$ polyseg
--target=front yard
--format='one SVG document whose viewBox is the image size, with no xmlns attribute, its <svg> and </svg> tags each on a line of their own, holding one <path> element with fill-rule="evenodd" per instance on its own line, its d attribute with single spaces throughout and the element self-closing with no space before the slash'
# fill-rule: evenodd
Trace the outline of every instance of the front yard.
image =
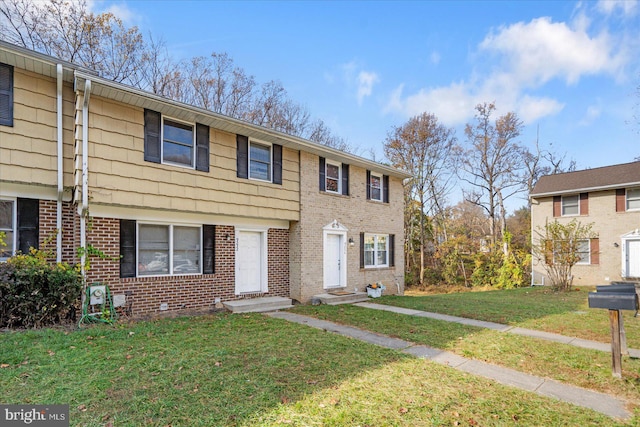
<svg viewBox="0 0 640 427">
<path fill-rule="evenodd" d="M 208 316 L 122 324 L 113 327 L 101 326 L 73 332 L 53 329 L 0 333 L 0 384 L 2 403 L 70 404 L 72 425 L 101 426 L 265 426 L 288 425 L 306 426 L 527 425 L 613 425 L 613 421 L 602 414 L 510 388 L 437 364 L 319 330 L 256 314 L 244 315 L 219 314 Z M 524 370 L 547 369 L 550 377 L 619 395 L 640 404 L 638 388 L 639 362 L 625 357 L 623 381 L 611 378 L 609 356 L 558 344 L 550 347 L 528 338 L 484 331 L 469 327 L 348 306 L 296 307 L 297 311 L 393 335 Z M 637 414 L 629 425 L 640 425 Z"/>
</svg>

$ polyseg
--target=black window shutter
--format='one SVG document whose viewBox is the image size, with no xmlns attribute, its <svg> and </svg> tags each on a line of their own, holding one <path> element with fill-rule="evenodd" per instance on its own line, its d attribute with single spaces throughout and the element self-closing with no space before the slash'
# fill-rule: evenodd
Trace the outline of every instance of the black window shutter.
<svg viewBox="0 0 640 427">
<path fill-rule="evenodd" d="M 395 264 L 395 236 L 396 235 L 393 234 L 389 235 L 389 266 L 394 268 Z"/>
<path fill-rule="evenodd" d="M 13 126 L 13 67 L 5 64 L 0 64 L 0 125 Z"/>
<path fill-rule="evenodd" d="M 210 131 L 209 126 L 204 125 L 196 122 L 196 170 L 205 172 L 209 172 L 210 143 L 209 137 L 210 135 Z"/>
<path fill-rule="evenodd" d="M 360 235 L 360 268 L 364 268 L 365 266 L 365 247 L 364 249 L 365 243 L 365 233 L 361 232 Z"/>
<path fill-rule="evenodd" d="M 135 277 L 136 275 L 136 220 L 130 220 L 120 219 L 120 278 Z"/>
<path fill-rule="evenodd" d="M 389 176 L 387 175 L 383 175 L 383 202 L 385 203 L 389 203 Z"/>
<path fill-rule="evenodd" d="M 203 225 L 203 274 L 215 274 L 215 225 Z"/>
<path fill-rule="evenodd" d="M 272 148 L 273 158 L 273 184 L 282 184 L 282 154 L 283 149 L 282 145 L 277 144 L 273 144 Z"/>
<path fill-rule="evenodd" d="M 342 164 L 342 194 L 348 196 L 349 194 L 349 165 L 347 164 Z"/>
<path fill-rule="evenodd" d="M 368 169 L 366 172 L 366 199 L 369 200 L 371 199 L 371 187 L 370 189 L 371 181 L 371 173 Z"/>
<path fill-rule="evenodd" d="M 17 201 L 17 250 L 27 255 L 32 247 L 38 250 L 39 246 L 39 200 L 35 199 L 18 198 Z"/>
<path fill-rule="evenodd" d="M 319 190 L 321 191 L 325 191 L 326 189 L 326 159 L 323 157 L 319 157 Z"/>
<path fill-rule="evenodd" d="M 248 137 L 241 135 L 237 135 L 237 178 L 248 178 Z"/>
<path fill-rule="evenodd" d="M 160 138 L 161 132 L 161 117 L 160 113 L 150 110 L 144 109 L 144 116 L 145 123 L 144 128 L 144 160 L 147 161 L 157 163 L 161 163 L 161 142 Z"/>
</svg>

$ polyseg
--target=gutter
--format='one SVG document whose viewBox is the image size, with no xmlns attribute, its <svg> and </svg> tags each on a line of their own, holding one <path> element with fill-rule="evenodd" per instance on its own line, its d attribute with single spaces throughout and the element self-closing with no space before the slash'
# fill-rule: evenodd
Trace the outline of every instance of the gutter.
<svg viewBox="0 0 640 427">
<path fill-rule="evenodd" d="M 580 193 L 600 191 L 616 189 L 623 188 L 634 187 L 640 185 L 640 181 L 632 181 L 606 185 L 581 188 L 575 188 L 563 190 L 553 191 L 541 193 L 534 193 L 529 195 L 530 199 L 534 199 L 553 196 L 568 194 L 575 194 Z"/>
<path fill-rule="evenodd" d="M 86 269 L 85 269 L 87 253 L 86 242 L 86 219 L 88 212 L 88 128 L 89 104 L 92 84 L 90 80 L 85 80 L 83 99 L 82 122 L 82 199 L 79 207 L 80 221 L 80 235 L 82 252 L 81 253 L 81 269 L 83 280 L 86 284 Z"/>
<path fill-rule="evenodd" d="M 62 96 L 63 84 L 63 68 L 62 64 L 57 64 L 56 68 L 57 74 L 57 158 L 57 195 L 56 218 L 56 262 L 59 263 L 62 261 L 62 203 L 64 191 L 63 182 L 63 114 L 62 110 L 63 102 Z"/>
<path fill-rule="evenodd" d="M 77 79 L 85 79 L 94 81 L 94 91 L 97 96 L 101 96 L 130 104 L 138 107 L 158 109 L 160 104 L 164 107 L 158 110 L 169 108 L 183 111 L 190 121 L 198 121 L 216 128 L 232 133 L 237 133 L 271 142 L 277 143 L 296 150 L 307 152 L 325 157 L 331 157 L 341 161 L 402 179 L 411 178 L 411 174 L 395 168 L 349 153 L 338 150 L 309 140 L 257 125 L 238 119 L 220 114 L 201 108 L 170 99 L 139 89 L 92 75 L 77 69 L 75 75 Z M 134 101 L 130 100 L 132 96 L 140 99 Z M 108 91 L 117 91 L 117 94 L 113 93 Z"/>
</svg>

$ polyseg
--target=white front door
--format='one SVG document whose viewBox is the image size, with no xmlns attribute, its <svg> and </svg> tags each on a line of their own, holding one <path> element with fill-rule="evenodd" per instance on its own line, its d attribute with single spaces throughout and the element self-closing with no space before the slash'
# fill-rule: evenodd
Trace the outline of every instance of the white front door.
<svg viewBox="0 0 640 427">
<path fill-rule="evenodd" d="M 626 240 L 626 271 L 627 273 L 626 277 L 636 278 L 640 277 L 640 240 Z"/>
<path fill-rule="evenodd" d="M 346 265 L 343 254 L 344 252 L 344 236 L 341 234 L 326 233 L 324 241 L 324 259 L 323 266 L 324 288 L 329 288 L 342 287 L 347 286 L 344 279 L 346 276 Z"/>
<path fill-rule="evenodd" d="M 236 235 L 236 294 L 255 293 L 265 291 L 264 275 L 265 269 L 263 257 L 264 247 L 263 237 L 264 233 L 259 231 L 238 231 Z"/>
</svg>

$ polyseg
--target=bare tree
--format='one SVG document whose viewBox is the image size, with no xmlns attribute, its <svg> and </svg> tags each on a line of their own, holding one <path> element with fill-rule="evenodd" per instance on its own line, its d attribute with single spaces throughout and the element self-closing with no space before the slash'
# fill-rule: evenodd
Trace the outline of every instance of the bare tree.
<svg viewBox="0 0 640 427">
<path fill-rule="evenodd" d="M 394 128 L 387 137 L 384 146 L 385 155 L 391 161 L 392 165 L 407 171 L 413 176 L 406 184 L 405 193 L 406 203 L 413 199 L 419 201 L 420 219 L 420 285 L 424 284 L 426 233 L 426 215 L 432 216 L 440 232 L 446 240 L 446 232 L 443 203 L 450 188 L 450 183 L 453 176 L 450 166 L 451 155 L 455 142 L 454 130 L 439 123 L 435 115 L 428 113 L 424 113 L 412 118 L 402 126 Z"/>
<path fill-rule="evenodd" d="M 140 66 L 144 40 L 136 27 L 126 28 L 120 19 L 110 13 L 94 14 L 90 12 L 86 1 L 50 0 L 46 2 L 34 2 L 26 0 L 3 0 L 0 4 L 0 37 L 7 41 L 30 49 L 39 51 L 94 70 L 104 77 L 116 81 L 136 85 L 137 70 Z"/>
<path fill-rule="evenodd" d="M 496 108 L 494 103 L 483 103 L 476 106 L 475 122 L 466 125 L 465 132 L 469 144 L 468 148 L 457 146 L 457 156 L 459 164 L 459 178 L 472 186 L 472 191 L 464 191 L 466 200 L 483 208 L 489 217 L 491 242 L 495 245 L 500 234 L 498 228 L 499 222 L 503 231 L 506 224 L 506 214 L 504 206 L 504 201 L 518 192 L 523 190 L 524 185 L 521 174 L 523 169 L 522 147 L 514 140 L 520 135 L 522 123 L 515 113 L 509 112 L 492 122 L 491 117 Z"/>
<path fill-rule="evenodd" d="M 302 137 L 346 151 L 354 150 L 345 140 L 333 134 L 321 120 L 313 121 L 307 108 L 291 99 L 280 82 L 272 81 L 260 85 L 240 67 L 235 66 L 232 59 L 225 53 L 213 53 L 208 56 L 198 56 L 182 62 L 173 61 L 163 40 L 154 40 L 152 36 L 146 42 L 136 27 L 127 28 L 120 19 L 111 13 L 93 13 L 87 0 L 70 1 L 66 0 L 0 0 L 0 39 L 86 67 L 97 72 L 102 77 L 134 86 L 162 96 L 293 135 Z"/>
</svg>

